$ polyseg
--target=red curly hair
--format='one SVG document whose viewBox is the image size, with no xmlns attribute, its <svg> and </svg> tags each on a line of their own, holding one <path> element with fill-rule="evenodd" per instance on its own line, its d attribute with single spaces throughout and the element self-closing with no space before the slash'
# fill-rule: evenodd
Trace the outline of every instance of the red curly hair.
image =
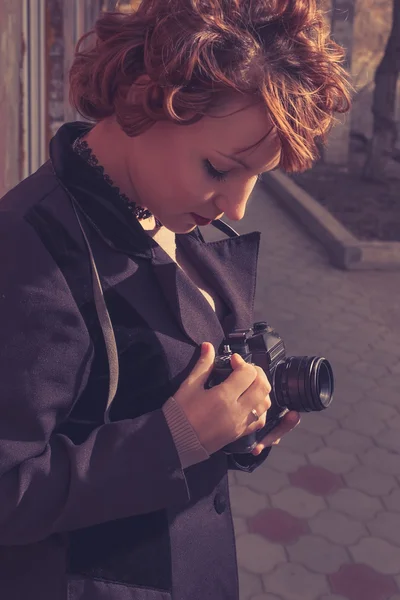
<svg viewBox="0 0 400 600">
<path fill-rule="evenodd" d="M 83 117 L 96 122 L 113 115 L 128 136 L 138 136 L 159 120 L 167 119 L 180 124 L 194 123 L 222 103 L 234 92 L 244 94 L 264 103 L 277 130 L 282 148 L 280 167 L 289 173 L 309 169 L 318 156 L 317 140 L 325 141 L 334 120 L 334 113 L 345 113 L 350 107 L 352 87 L 343 65 L 345 54 L 343 48 L 330 39 L 329 30 L 316 0 L 143 0 L 133 14 L 103 13 L 97 21 L 93 30 L 80 39 L 70 74 L 70 98 L 73 105 Z M 127 94 L 140 76 L 142 81 L 134 103 Z M 88 48 L 82 45 L 94 33 L 96 42 Z"/>
</svg>

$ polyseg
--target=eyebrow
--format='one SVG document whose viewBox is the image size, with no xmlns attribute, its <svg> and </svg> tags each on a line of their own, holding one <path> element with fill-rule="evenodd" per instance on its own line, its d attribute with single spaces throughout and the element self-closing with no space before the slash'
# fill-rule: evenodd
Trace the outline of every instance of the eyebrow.
<svg viewBox="0 0 400 600">
<path fill-rule="evenodd" d="M 249 167 L 249 166 L 240 159 L 233 155 L 227 155 L 221 152 L 217 151 L 220 155 L 233 161 L 237 163 L 243 167 L 247 170 L 251 169 Z"/>
<path fill-rule="evenodd" d="M 250 170 L 250 167 L 244 162 L 235 155 L 240 154 L 255 148 L 268 138 L 274 127 L 273 124 L 271 128 L 258 142 L 257 142 L 249 146 L 242 149 L 237 150 L 231 155 L 227 155 L 221 152 L 217 151 L 220 155 L 233 161 L 237 163 L 243 167 L 247 170 Z"/>
</svg>

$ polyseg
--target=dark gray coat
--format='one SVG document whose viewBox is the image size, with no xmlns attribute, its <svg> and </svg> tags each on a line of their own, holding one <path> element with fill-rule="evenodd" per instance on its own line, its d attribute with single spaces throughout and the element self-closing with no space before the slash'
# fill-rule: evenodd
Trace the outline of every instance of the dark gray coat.
<svg viewBox="0 0 400 600">
<path fill-rule="evenodd" d="M 72 141 L 88 127 L 78 123 L 64 125 L 51 142 L 51 160 L 2 199 L 0 209 L 0 598 L 11 600 L 238 600 L 238 587 L 234 532 L 230 508 L 227 468 L 252 471 L 267 457 L 268 449 L 260 457 L 214 453 L 210 459 L 183 470 L 161 407 L 188 375 L 198 359 L 200 342 L 211 341 L 218 351 L 225 335 L 235 327 L 251 327 L 260 236 L 258 232 L 206 244 L 199 231 L 175 237 L 225 302 L 229 313 L 222 323 L 190 279 L 118 204 L 118 195 L 71 148 Z M 103 338 L 94 306 L 88 253 L 69 196 L 73 196 L 82 212 L 86 232 L 93 249 L 117 341 L 120 366 L 119 388 L 110 412 L 110 424 L 103 424 L 108 388 L 108 363 Z"/>
</svg>

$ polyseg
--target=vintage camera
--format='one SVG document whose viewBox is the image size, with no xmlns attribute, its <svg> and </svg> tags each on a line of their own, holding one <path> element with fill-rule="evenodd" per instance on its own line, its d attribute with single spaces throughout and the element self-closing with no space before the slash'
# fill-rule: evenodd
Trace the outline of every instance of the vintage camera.
<svg viewBox="0 0 400 600">
<path fill-rule="evenodd" d="M 244 436 L 221 449 L 227 454 L 240 453 L 244 454 L 251 453 L 259 442 L 277 425 L 286 412 L 293 410 L 300 412 L 320 411 L 326 409 L 333 400 L 334 380 L 332 368 L 329 362 L 323 357 L 294 356 L 286 357 L 284 342 L 276 331 L 265 322 L 256 322 L 252 328 L 246 330 L 240 329 L 233 331 L 223 342 L 223 353 L 218 355 L 215 359 L 215 365 L 205 387 L 209 389 L 221 383 L 233 372 L 229 361 L 234 353 L 240 354 L 245 361 L 261 367 L 265 371 L 272 388 L 270 395 L 271 406 L 267 414 L 267 421 L 265 427 L 255 433 Z"/>
</svg>

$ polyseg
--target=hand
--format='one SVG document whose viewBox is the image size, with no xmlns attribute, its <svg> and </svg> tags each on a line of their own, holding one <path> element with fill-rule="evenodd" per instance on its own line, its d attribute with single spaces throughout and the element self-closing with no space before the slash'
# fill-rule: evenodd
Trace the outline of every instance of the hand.
<svg viewBox="0 0 400 600">
<path fill-rule="evenodd" d="M 296 427 L 300 422 L 300 416 L 298 412 L 294 411 L 288 411 L 282 419 L 278 426 L 259 442 L 255 449 L 251 452 L 255 456 L 260 454 L 265 448 L 270 446 L 279 444 L 283 436 L 288 433 Z"/>
<path fill-rule="evenodd" d="M 265 424 L 266 415 L 271 405 L 269 395 L 271 387 L 263 370 L 259 367 L 246 363 L 240 355 L 234 354 L 231 359 L 232 372 L 223 382 L 209 389 L 205 389 L 205 385 L 215 367 L 215 351 L 212 343 L 206 343 L 201 345 L 204 352 L 199 358 L 193 369 L 174 395 L 174 399 L 184 413 L 202 445 L 210 455 L 240 438 L 253 433 Z M 261 417 L 255 422 L 250 413 L 253 407 Z"/>
</svg>

